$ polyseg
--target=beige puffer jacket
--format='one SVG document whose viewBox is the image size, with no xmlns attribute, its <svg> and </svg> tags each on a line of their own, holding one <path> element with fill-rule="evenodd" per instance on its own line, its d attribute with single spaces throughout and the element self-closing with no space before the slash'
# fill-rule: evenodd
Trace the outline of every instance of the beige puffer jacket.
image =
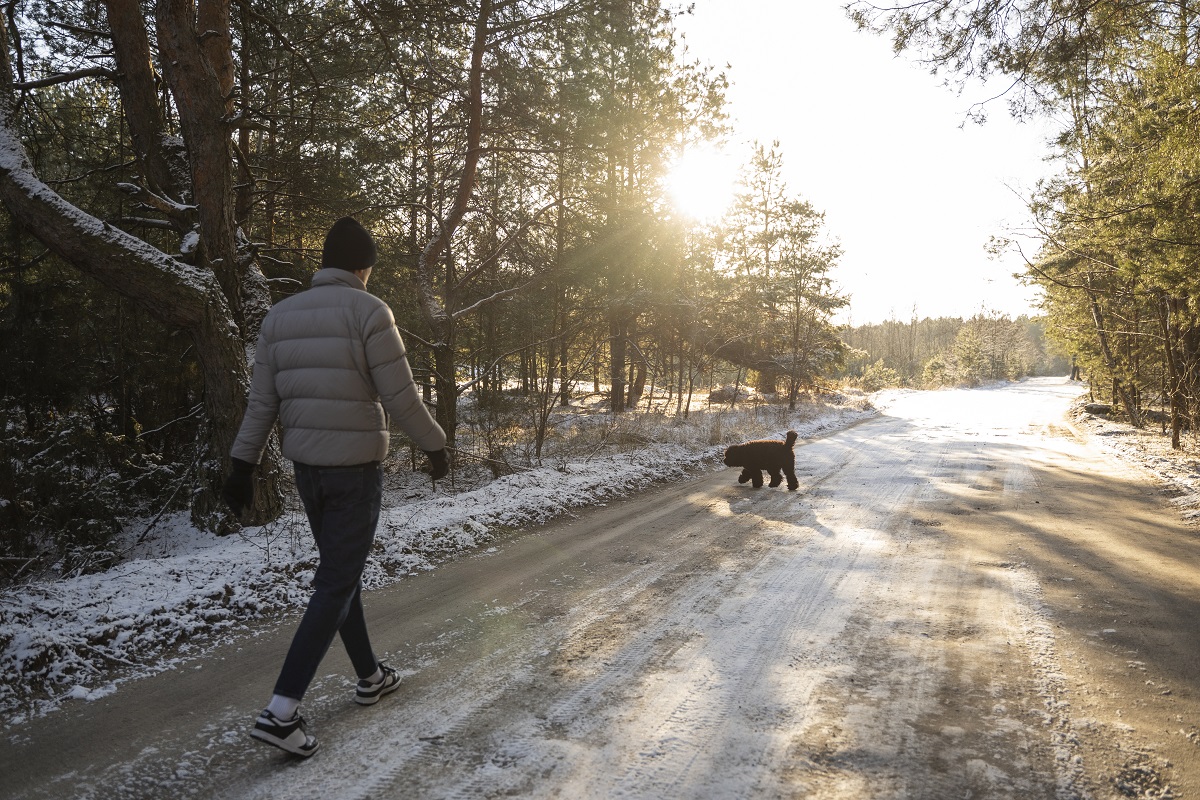
<svg viewBox="0 0 1200 800">
<path fill-rule="evenodd" d="M 388 416 L 425 452 L 444 449 L 447 437 L 423 404 L 390 308 L 385 302 L 366 291 L 364 283 L 352 272 L 328 267 L 315 272 L 310 289 L 279 302 L 266 314 L 259 337 L 247 409 L 231 453 L 234 458 L 258 464 L 277 416 L 282 426 L 282 453 L 286 459 L 315 466 L 345 466 L 384 460 L 389 449 Z"/>
</svg>

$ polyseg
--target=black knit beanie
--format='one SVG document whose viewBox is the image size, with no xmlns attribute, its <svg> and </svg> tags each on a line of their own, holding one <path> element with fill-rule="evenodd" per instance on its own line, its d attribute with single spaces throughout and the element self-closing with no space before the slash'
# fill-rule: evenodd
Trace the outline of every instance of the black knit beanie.
<svg viewBox="0 0 1200 800">
<path fill-rule="evenodd" d="M 349 271 L 361 270 L 373 266 L 377 259 L 376 245 L 370 233 L 351 217 L 344 217 L 337 220 L 330 229 L 324 241 L 321 268 L 338 268 Z"/>
</svg>

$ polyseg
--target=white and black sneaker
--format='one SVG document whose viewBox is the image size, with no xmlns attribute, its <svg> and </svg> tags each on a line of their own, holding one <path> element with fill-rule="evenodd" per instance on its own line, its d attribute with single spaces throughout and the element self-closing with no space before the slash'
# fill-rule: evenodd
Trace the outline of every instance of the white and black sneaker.
<svg viewBox="0 0 1200 800">
<path fill-rule="evenodd" d="M 394 691 L 399 687 L 401 679 L 395 670 L 381 663 L 380 667 L 383 677 L 378 683 L 372 683 L 366 679 L 359 680 L 356 687 L 355 702 L 364 705 L 371 705 L 376 703 L 381 697 Z"/>
<path fill-rule="evenodd" d="M 254 728 L 250 733 L 252 737 L 280 748 L 288 752 L 304 758 L 310 757 L 317 751 L 319 744 L 316 738 L 307 734 L 305 722 L 298 712 L 289 720 L 280 720 L 268 710 L 264 709 L 256 721 Z"/>
</svg>

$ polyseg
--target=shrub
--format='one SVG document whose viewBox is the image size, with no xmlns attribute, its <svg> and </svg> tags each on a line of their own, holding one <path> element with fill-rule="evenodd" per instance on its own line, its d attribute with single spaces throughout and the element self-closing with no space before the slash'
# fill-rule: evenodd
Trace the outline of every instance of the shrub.
<svg viewBox="0 0 1200 800">
<path fill-rule="evenodd" d="M 109 548 L 127 520 L 161 505 L 185 470 L 178 465 L 163 463 L 161 458 L 123 437 L 97 431 L 84 415 L 51 416 L 35 431 L 30 431 L 21 414 L 0 411 L 0 519 L 0 549 L 7 558 L 28 558 L 46 564 L 58 561 L 62 572 L 86 572 L 110 564 L 115 556 Z"/>
<path fill-rule="evenodd" d="M 897 371 L 885 365 L 883 359 L 879 359 L 874 363 L 865 369 L 859 381 L 860 388 L 866 392 L 873 392 L 886 388 L 898 387 L 903 385 L 903 381 Z"/>
<path fill-rule="evenodd" d="M 744 402 L 755 398 L 758 394 L 751 387 L 744 385 L 739 386 L 729 385 L 724 385 L 713 390 L 708 397 L 711 404 L 732 404 L 736 402 Z"/>
</svg>

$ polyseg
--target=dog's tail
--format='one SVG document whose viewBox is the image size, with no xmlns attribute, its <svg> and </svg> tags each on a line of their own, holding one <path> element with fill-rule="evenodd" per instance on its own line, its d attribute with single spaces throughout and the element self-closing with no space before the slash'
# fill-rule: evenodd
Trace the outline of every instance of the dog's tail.
<svg viewBox="0 0 1200 800">
<path fill-rule="evenodd" d="M 786 447 L 791 448 L 793 447 L 796 440 L 797 440 L 798 436 L 797 432 L 793 430 L 789 430 L 786 435 L 785 443 Z"/>
</svg>

